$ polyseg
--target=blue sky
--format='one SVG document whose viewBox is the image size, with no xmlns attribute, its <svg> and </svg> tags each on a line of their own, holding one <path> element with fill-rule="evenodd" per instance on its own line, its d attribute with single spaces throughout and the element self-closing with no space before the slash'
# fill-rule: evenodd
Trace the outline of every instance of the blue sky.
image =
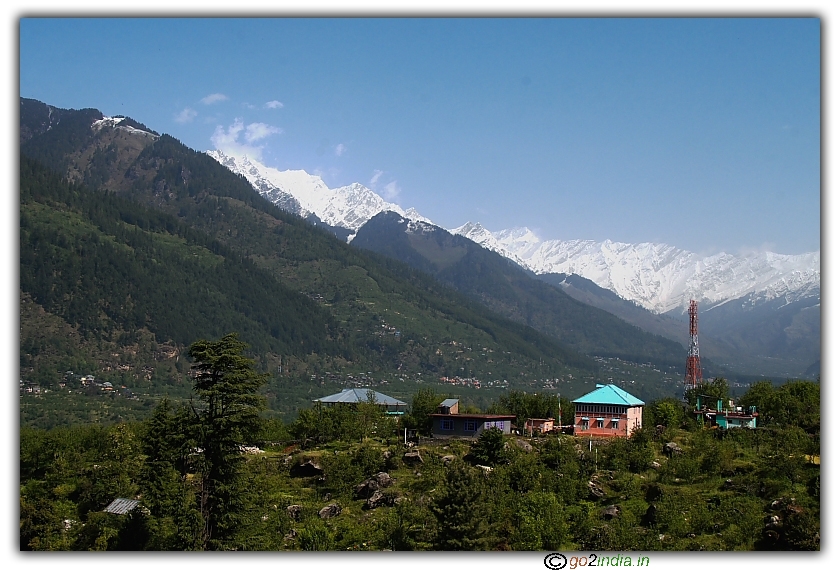
<svg viewBox="0 0 840 570">
<path fill-rule="evenodd" d="M 701 253 L 763 249 L 792 254 L 820 248 L 820 20 L 804 19 L 355 19 L 22 19 L 20 25 L 20 94 L 63 108 L 96 107 L 107 115 L 125 114 L 200 151 L 237 144 L 251 147 L 267 165 L 319 173 L 331 188 L 359 181 L 405 208 L 413 207 L 445 228 L 476 220 L 492 230 L 528 225 L 544 238 L 663 242 Z"/>
</svg>

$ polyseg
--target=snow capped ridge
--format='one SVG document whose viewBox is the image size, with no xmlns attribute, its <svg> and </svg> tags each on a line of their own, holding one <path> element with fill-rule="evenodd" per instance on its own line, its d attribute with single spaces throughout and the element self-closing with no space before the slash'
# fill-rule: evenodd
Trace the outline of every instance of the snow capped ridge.
<svg viewBox="0 0 840 570">
<path fill-rule="evenodd" d="M 754 305 L 776 299 L 791 303 L 801 299 L 814 298 L 818 304 L 820 295 L 820 251 L 796 255 L 784 255 L 771 252 L 752 252 L 735 255 L 727 253 L 704 256 L 666 244 L 648 242 L 635 244 L 604 240 L 542 240 L 529 228 L 521 227 L 492 232 L 477 222 L 468 222 L 449 233 L 463 236 L 537 274 L 564 273 L 582 276 L 628 300 L 656 313 L 687 309 L 690 299 L 700 302 L 702 310 L 739 298 Z M 305 218 L 313 214 L 325 223 L 350 230 L 349 243 L 361 226 L 381 212 L 392 211 L 407 219 L 406 232 L 428 232 L 438 226 L 412 208 L 404 210 L 396 204 L 390 203 L 362 184 L 354 183 L 331 190 L 321 177 L 302 170 L 281 171 L 266 166 L 254 157 L 230 155 L 216 150 L 206 153 L 232 171 L 245 177 L 256 191 L 285 210 Z M 94 123 L 94 129 L 109 126 L 120 128 L 121 118 L 106 118 Z"/>
<path fill-rule="evenodd" d="M 632 244 L 607 240 L 596 242 L 592 240 L 541 240 L 527 227 L 490 232 L 476 223 L 468 223 L 453 231 L 504 255 L 537 273 L 564 273 L 582 276 L 628 300 L 656 313 L 663 313 L 676 309 L 686 310 L 690 299 L 696 299 L 704 305 L 718 305 L 731 300 L 749 296 L 753 304 L 783 297 L 789 302 L 808 297 L 820 297 L 820 251 L 792 256 L 769 252 L 754 252 L 737 255 L 721 253 L 705 257 L 667 244 L 649 243 Z"/>
<path fill-rule="evenodd" d="M 468 222 L 457 228 L 450 230 L 450 233 L 463 236 L 471 240 L 485 248 L 510 259 L 522 267 L 527 267 L 526 262 L 497 239 L 496 235 L 492 233 L 477 222 Z"/>
<path fill-rule="evenodd" d="M 259 193 L 282 208 L 304 217 L 314 214 L 321 220 L 330 225 L 356 231 L 370 219 L 382 211 L 393 211 L 408 219 L 431 222 L 412 209 L 405 211 L 398 205 L 386 201 L 380 196 L 362 184 L 354 183 L 334 189 L 329 188 L 320 176 L 310 174 L 303 170 L 291 170 L 281 171 L 264 165 L 253 157 L 230 155 L 216 149 L 206 153 L 234 172 L 243 175 Z"/>
<path fill-rule="evenodd" d="M 103 118 L 93 122 L 91 126 L 93 130 L 98 131 L 105 127 L 109 127 L 119 129 L 134 134 L 151 137 L 154 139 L 160 138 L 158 136 L 150 132 L 127 125 L 122 125 L 120 124 L 126 117 L 103 117 Z"/>
</svg>

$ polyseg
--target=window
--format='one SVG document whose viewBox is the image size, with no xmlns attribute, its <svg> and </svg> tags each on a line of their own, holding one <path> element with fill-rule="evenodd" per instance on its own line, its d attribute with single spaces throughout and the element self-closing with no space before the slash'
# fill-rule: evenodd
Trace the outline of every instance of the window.
<svg viewBox="0 0 840 570">
<path fill-rule="evenodd" d="M 441 430 L 446 431 L 450 431 L 454 430 L 454 421 L 450 419 L 442 419 L 441 422 Z"/>
<path fill-rule="evenodd" d="M 582 417 L 581 420 L 581 430 L 588 430 L 589 428 L 589 417 Z"/>
<path fill-rule="evenodd" d="M 596 424 L 597 428 L 603 428 L 604 426 L 604 418 L 597 418 L 596 420 Z"/>
<path fill-rule="evenodd" d="M 465 420 L 464 425 L 464 431 L 467 432 L 475 432 L 477 429 L 477 421 L 473 420 Z"/>
<path fill-rule="evenodd" d="M 611 421 L 611 428 L 614 429 L 618 429 L 619 419 L 617 418 L 612 418 Z"/>
</svg>

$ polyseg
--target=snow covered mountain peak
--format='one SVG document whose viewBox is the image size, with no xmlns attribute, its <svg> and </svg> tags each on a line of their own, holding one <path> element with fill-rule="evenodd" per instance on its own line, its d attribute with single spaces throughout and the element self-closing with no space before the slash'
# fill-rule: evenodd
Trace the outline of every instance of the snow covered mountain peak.
<svg viewBox="0 0 840 570">
<path fill-rule="evenodd" d="M 820 252 L 792 255 L 758 252 L 735 255 L 726 253 L 704 256 L 666 244 L 648 243 L 631 244 L 609 240 L 542 240 L 530 229 L 522 227 L 492 232 L 477 222 L 468 222 L 450 232 L 467 238 L 538 274 L 563 273 L 582 276 L 628 300 L 656 313 L 686 309 L 690 300 L 695 299 L 708 308 L 736 299 L 754 303 L 783 298 L 788 303 L 808 297 L 820 298 Z M 351 241 L 357 230 L 380 212 L 391 211 L 415 223 L 407 223 L 406 232 L 426 231 L 437 225 L 411 208 L 406 211 L 396 204 L 390 203 L 359 182 L 331 190 L 321 177 L 301 170 L 280 171 L 264 165 L 252 157 L 231 155 L 215 150 L 207 153 L 227 168 L 244 176 L 259 193 L 285 210 L 303 217 L 313 214 L 327 224 L 353 231 L 347 241 Z M 120 122 L 110 118 L 115 126 Z"/>
<path fill-rule="evenodd" d="M 523 267 L 527 267 L 526 262 L 515 252 L 505 244 L 499 241 L 497 236 L 485 228 L 478 222 L 468 222 L 459 227 L 451 230 L 450 233 L 463 236 L 488 249 L 508 258 Z"/>
<path fill-rule="evenodd" d="M 103 118 L 95 121 L 91 124 L 91 128 L 96 131 L 100 131 L 103 127 L 109 127 L 119 129 L 134 134 L 150 137 L 154 139 L 160 138 L 153 133 L 128 125 L 121 124 L 125 119 L 125 117 L 103 117 Z"/>
<path fill-rule="evenodd" d="M 819 295 L 820 281 L 820 252 L 792 255 L 758 252 L 736 255 L 721 253 L 705 257 L 667 244 L 647 243 L 631 244 L 606 240 L 599 242 L 588 240 L 549 240 L 541 242 L 527 227 L 490 233 L 495 246 L 506 249 L 511 259 L 520 258 L 524 266 L 539 274 L 550 273 L 577 274 L 656 313 L 662 313 L 677 309 L 685 310 L 690 300 L 695 299 L 708 307 L 746 296 L 756 299 L 768 300 L 783 296 L 788 299 Z M 485 236 L 483 240 L 488 243 L 491 239 Z"/>
<path fill-rule="evenodd" d="M 412 208 L 406 211 L 396 204 L 390 203 L 362 184 L 354 183 L 334 189 L 329 188 L 320 176 L 310 174 L 302 170 L 291 170 L 281 171 L 267 166 L 252 157 L 230 155 L 215 149 L 206 153 L 234 172 L 242 174 L 259 193 L 283 209 L 304 217 L 314 214 L 322 221 L 329 225 L 348 229 L 355 232 L 371 218 L 382 211 L 393 211 L 409 219 L 430 222 Z"/>
</svg>

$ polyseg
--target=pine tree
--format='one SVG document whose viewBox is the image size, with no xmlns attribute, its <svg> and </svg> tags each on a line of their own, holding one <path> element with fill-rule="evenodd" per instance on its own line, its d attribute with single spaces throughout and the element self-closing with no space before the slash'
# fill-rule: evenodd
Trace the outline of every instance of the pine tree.
<svg viewBox="0 0 840 570">
<path fill-rule="evenodd" d="M 438 523 L 438 529 L 435 545 L 435 550 L 453 551 L 458 550 L 483 550 L 488 548 L 490 539 L 489 514 L 490 510 L 486 497 L 484 476 L 477 473 L 475 469 L 460 461 L 456 461 L 447 469 L 446 482 L 441 494 L 434 501 L 431 510 Z"/>
<path fill-rule="evenodd" d="M 259 412 L 264 405 L 264 398 L 256 393 L 267 377 L 254 371 L 254 361 L 241 355 L 248 346 L 231 333 L 216 341 L 199 340 L 190 346 L 189 355 L 196 361 L 192 368 L 195 372 L 194 390 L 201 403 L 197 407 L 193 405 L 194 422 L 192 432 L 198 451 L 196 466 L 199 482 L 199 503 L 203 524 L 201 543 L 205 550 L 223 549 L 235 530 L 242 506 L 240 471 L 243 459 L 241 447 L 255 441 L 260 429 Z"/>
</svg>

